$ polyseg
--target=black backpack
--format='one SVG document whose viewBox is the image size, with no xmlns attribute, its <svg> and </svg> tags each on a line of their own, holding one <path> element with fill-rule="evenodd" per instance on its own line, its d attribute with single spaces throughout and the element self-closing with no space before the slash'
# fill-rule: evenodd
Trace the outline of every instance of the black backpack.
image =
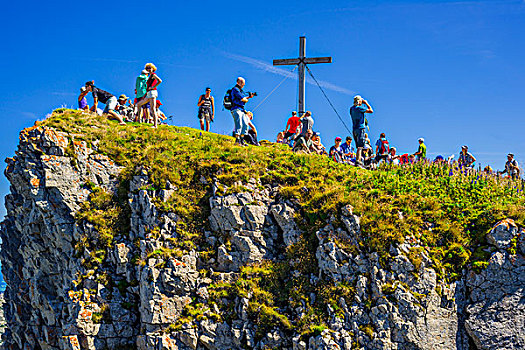
<svg viewBox="0 0 525 350">
<path fill-rule="evenodd" d="M 234 88 L 227 90 L 227 91 L 223 99 L 223 105 L 224 109 L 229 110 L 231 110 L 233 106 L 232 102 L 232 98 L 231 93 L 233 89 Z"/>
</svg>

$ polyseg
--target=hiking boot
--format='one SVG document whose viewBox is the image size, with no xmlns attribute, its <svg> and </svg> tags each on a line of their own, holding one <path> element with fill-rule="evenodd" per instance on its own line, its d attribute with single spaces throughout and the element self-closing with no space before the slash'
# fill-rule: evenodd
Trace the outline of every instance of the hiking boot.
<svg viewBox="0 0 525 350">
<path fill-rule="evenodd" d="M 245 146 L 245 144 L 242 138 L 240 137 L 236 137 L 235 144 L 241 146 Z"/>
</svg>

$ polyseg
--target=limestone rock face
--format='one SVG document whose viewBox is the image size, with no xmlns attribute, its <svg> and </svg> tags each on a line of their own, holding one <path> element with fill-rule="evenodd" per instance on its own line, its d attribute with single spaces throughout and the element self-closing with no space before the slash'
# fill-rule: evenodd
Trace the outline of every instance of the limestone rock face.
<svg viewBox="0 0 525 350">
<path fill-rule="evenodd" d="M 465 325 L 469 335 L 479 349 L 525 349 L 525 287 L 525 256 L 521 250 L 514 256 L 504 249 L 510 245 L 510 240 L 518 234 L 518 227 L 510 219 L 499 224 L 489 233 L 487 238 L 497 249 L 490 258 L 488 267 L 479 274 L 469 273 L 467 280 L 468 294 L 469 298 L 467 307 Z M 523 230 L 519 234 L 523 237 Z"/>
<path fill-rule="evenodd" d="M 11 184 L 11 192 L 6 198 L 7 217 L 1 226 L 2 249 L 0 255 L 7 287 L 4 306 L 7 328 L 2 338 L 4 349 L 139 349 L 143 350 L 266 349 L 306 350 L 329 349 L 426 349 L 430 350 L 525 349 L 525 237 L 523 229 L 509 219 L 497 224 L 486 237 L 492 247 L 488 267 L 478 272 L 464 270 L 463 279 L 447 284 L 434 269 L 425 247 L 414 237 L 405 237 L 405 243 L 390 247 L 388 259 L 370 252 L 361 244 L 366 234 L 351 206 L 344 207 L 318 229 L 307 232 L 301 224 L 301 208 L 291 200 L 280 196 L 278 187 L 252 179 L 242 185 L 243 192 L 211 196 L 202 212 L 209 213 L 198 241 L 187 234 L 182 217 L 161 206 L 179 191 L 169 183 L 162 189 L 154 188 L 146 167 L 137 167 L 135 175 L 122 182 L 118 179 L 123 169 L 84 141 L 46 127 L 33 127 L 22 132 L 16 156 L 7 160 L 6 175 Z M 254 315 L 263 307 L 255 303 L 255 290 L 224 296 L 217 292 L 219 286 L 235 286 L 246 268 L 266 261 L 289 263 L 290 277 L 305 277 L 313 288 L 299 306 L 267 310 L 267 318 L 277 311 L 295 318 L 306 317 L 307 304 L 321 298 L 321 285 L 344 286 L 350 295 L 333 295 L 334 302 L 326 305 L 327 320 L 307 335 L 279 325 L 264 328 Z M 96 188 L 111 194 L 127 190 L 125 219 L 119 232 L 103 247 L 86 245 L 86 240 L 100 240 L 103 236 L 96 223 L 78 217 Z M 312 273 L 302 276 L 297 261 L 286 261 L 287 257 L 307 236 L 311 239 Z"/>
</svg>

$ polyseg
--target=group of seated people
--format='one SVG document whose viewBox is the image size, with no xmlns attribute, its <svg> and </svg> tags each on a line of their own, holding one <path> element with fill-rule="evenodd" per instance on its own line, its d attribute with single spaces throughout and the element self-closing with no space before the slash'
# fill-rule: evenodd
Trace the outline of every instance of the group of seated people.
<svg viewBox="0 0 525 350">
<path fill-rule="evenodd" d="M 301 117 L 297 117 L 297 112 L 292 112 L 292 116 L 289 118 L 285 131 L 279 132 L 277 136 L 276 142 L 289 145 L 294 152 L 306 154 L 311 154 L 326 155 L 336 162 L 344 164 L 357 165 L 356 152 L 352 146 L 352 136 L 347 136 L 343 144 L 341 137 L 336 137 L 333 146 L 327 151 L 325 147 L 321 142 L 320 133 L 313 131 L 313 120 L 311 116 L 311 112 L 305 112 Z M 426 146 L 423 138 L 418 138 L 419 146 L 417 152 L 412 154 L 406 153 L 398 155 L 395 147 L 390 147 L 389 142 L 386 137 L 385 133 L 381 133 L 380 138 L 375 142 L 375 151 L 367 134 L 365 134 L 365 144 L 361 151 L 362 155 L 363 165 L 368 168 L 375 168 L 381 161 L 395 165 L 412 164 L 419 161 L 426 160 Z M 468 146 L 463 145 L 456 164 L 465 171 L 469 171 L 473 170 L 476 159 L 468 150 Z M 519 168 L 516 161 L 510 153 L 506 167 L 506 171 L 511 177 L 515 177 L 519 170 Z M 446 159 L 442 156 L 438 155 L 433 162 L 438 163 L 446 163 L 453 164 L 454 154 Z M 484 172 L 493 172 L 489 166 Z"/>
</svg>

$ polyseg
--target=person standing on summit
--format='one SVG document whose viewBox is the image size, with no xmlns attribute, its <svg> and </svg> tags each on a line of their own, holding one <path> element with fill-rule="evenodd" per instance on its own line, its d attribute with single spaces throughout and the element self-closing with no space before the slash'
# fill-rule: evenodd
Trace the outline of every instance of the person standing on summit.
<svg viewBox="0 0 525 350">
<path fill-rule="evenodd" d="M 158 94 L 157 87 L 162 83 L 162 79 L 156 74 L 157 67 L 152 63 L 147 63 L 145 66 L 145 70 L 149 73 L 148 79 L 146 82 L 146 94 L 144 98 L 135 105 L 135 111 L 136 115 L 140 118 L 140 107 L 149 103 L 150 105 L 150 109 L 153 119 L 153 128 L 157 128 L 158 122 L 158 116 L 156 110 Z"/>
<path fill-rule="evenodd" d="M 141 73 L 136 79 L 136 83 L 135 92 L 136 96 L 134 102 L 136 104 L 140 102 L 144 98 L 147 93 L 147 89 L 148 71 L 144 69 Z M 148 110 L 150 106 L 146 104 L 142 106 L 142 111 L 145 115 L 146 122 L 149 118 Z M 139 117 L 138 111 L 135 113 L 136 117 L 135 121 L 140 122 Z"/>
<path fill-rule="evenodd" d="M 205 90 L 205 94 L 202 94 L 199 98 L 197 106 L 199 107 L 198 113 L 198 117 L 200 122 L 201 130 L 205 130 L 209 132 L 210 128 L 210 124 L 214 119 L 214 113 L 215 109 L 214 100 L 213 96 L 211 96 L 211 88 L 207 87 Z"/>
<path fill-rule="evenodd" d="M 354 103 L 350 110 L 350 115 L 352 120 L 353 128 L 353 134 L 357 149 L 356 160 L 356 166 L 363 166 L 362 157 L 363 148 L 365 147 L 366 136 L 365 127 L 365 113 L 373 113 L 373 110 L 369 103 L 359 95 L 354 96 Z"/>
<path fill-rule="evenodd" d="M 242 90 L 245 85 L 245 79 L 241 77 L 237 77 L 237 82 L 235 86 L 231 91 L 231 101 L 232 105 L 231 109 L 231 113 L 234 120 L 234 134 L 236 139 L 235 143 L 241 145 L 245 145 L 244 139 L 244 135 L 248 135 L 248 122 L 245 109 L 244 107 L 248 100 L 252 98 L 257 95 L 254 93 L 247 93 Z"/>
</svg>

